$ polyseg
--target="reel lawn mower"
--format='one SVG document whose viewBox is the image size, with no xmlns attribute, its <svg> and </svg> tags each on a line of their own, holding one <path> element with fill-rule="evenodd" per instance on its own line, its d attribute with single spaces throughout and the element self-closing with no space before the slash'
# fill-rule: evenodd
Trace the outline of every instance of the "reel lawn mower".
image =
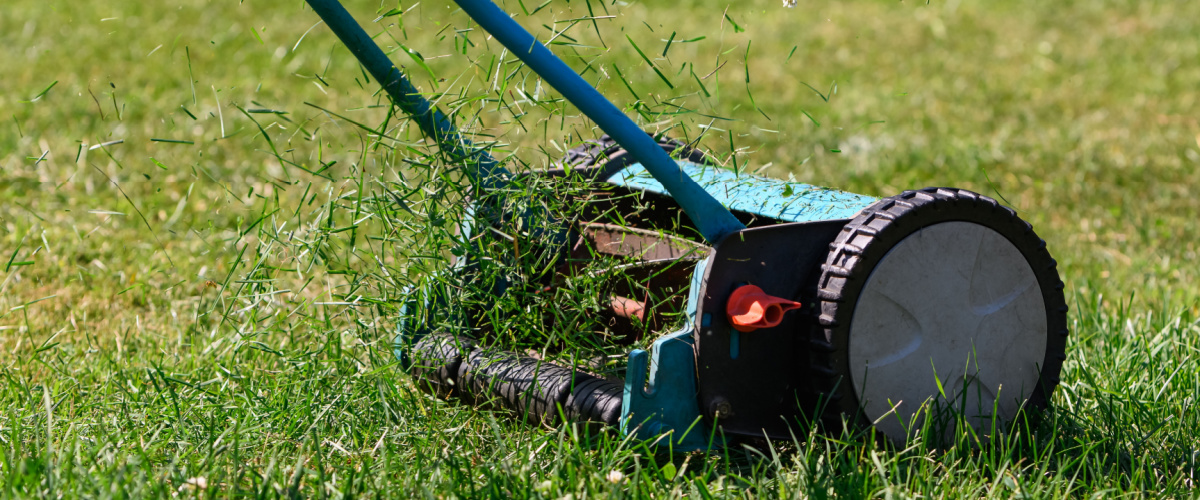
<svg viewBox="0 0 1200 500">
<path fill-rule="evenodd" d="M 733 172 L 708 164 L 702 156 L 677 143 L 653 139 L 490 0 L 454 0 L 467 14 L 609 135 L 572 153 L 560 169 L 530 175 L 582 175 L 612 195 L 600 212 L 623 211 L 629 199 L 653 209 L 622 214 L 623 224 L 585 222 L 566 232 L 543 231 L 535 236 L 567 253 L 579 245 L 641 263 L 628 269 L 652 289 L 686 290 L 686 325 L 655 340 L 649 353 L 638 348 L 630 352 L 623 382 L 512 353 L 485 348 L 463 334 L 431 331 L 429 318 L 415 311 L 438 311 L 436 293 L 413 288 L 398 322 L 397 353 L 418 384 L 440 396 L 507 407 L 530 422 L 553 424 L 565 420 L 613 426 L 642 439 L 658 439 L 677 450 L 704 449 L 734 437 L 789 439 L 808 424 L 846 422 L 902 443 L 934 415 L 953 415 L 941 432 L 963 423 L 983 433 L 994 432 L 1026 411 L 1044 408 L 1059 380 L 1068 331 L 1063 286 L 1043 240 L 1012 210 L 987 197 L 960 189 L 930 188 L 879 198 Z M 443 151 L 459 159 L 475 188 L 500 194 L 515 176 L 462 137 L 442 113 L 424 99 L 336 0 L 306 0 L 394 100 Z M 609 301 L 613 317 L 656 324 L 652 304 L 616 295 Z M 479 208 L 473 225 L 557 216 L 531 209 L 516 214 Z M 704 237 L 702 242 L 679 235 L 679 223 Z"/>
</svg>

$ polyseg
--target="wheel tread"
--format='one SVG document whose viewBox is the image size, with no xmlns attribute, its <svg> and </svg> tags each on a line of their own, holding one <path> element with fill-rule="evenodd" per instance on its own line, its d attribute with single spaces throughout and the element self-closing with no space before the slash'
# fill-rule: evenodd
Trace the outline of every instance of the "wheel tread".
<svg viewBox="0 0 1200 500">
<path fill-rule="evenodd" d="M 1045 242 L 1034 233 L 1031 225 L 1018 217 L 1016 211 L 999 204 L 992 198 L 962 189 L 932 187 L 920 190 L 906 191 L 896 196 L 882 199 L 862 211 L 847 224 L 829 246 L 830 251 L 821 269 L 817 294 L 819 305 L 818 325 L 810 341 L 810 374 L 817 400 L 825 402 L 822 414 L 816 417 L 827 425 L 835 425 L 847 417 L 857 428 L 871 425 L 862 413 L 852 383 L 845 377 L 849 372 L 845 338 L 850 317 L 857 302 L 856 293 L 880 256 L 870 256 L 872 243 L 893 244 L 919 228 L 906 227 L 916 211 L 937 214 L 929 218 L 937 221 L 954 220 L 954 212 L 963 209 L 973 210 L 1021 238 L 1025 255 L 1030 262 L 1041 261 L 1034 269 L 1047 306 L 1048 332 L 1046 360 L 1042 370 L 1040 388 L 1031 395 L 1029 405 L 1035 408 L 1044 407 L 1057 384 L 1065 354 L 1065 340 L 1068 332 L 1063 284 L 1057 273 L 1057 264 L 1046 249 Z"/>
</svg>

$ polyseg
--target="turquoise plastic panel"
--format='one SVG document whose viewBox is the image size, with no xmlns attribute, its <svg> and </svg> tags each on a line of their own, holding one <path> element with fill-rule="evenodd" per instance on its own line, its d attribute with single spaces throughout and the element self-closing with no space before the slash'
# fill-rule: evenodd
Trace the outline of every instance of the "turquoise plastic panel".
<svg viewBox="0 0 1200 500">
<path fill-rule="evenodd" d="M 723 168 L 701 165 L 684 160 L 677 160 L 680 170 L 679 175 L 689 176 L 722 204 L 731 210 L 750 213 L 786 222 L 803 222 L 851 218 L 858 212 L 875 202 L 877 198 L 805 184 L 745 174 L 739 175 Z M 632 164 L 609 178 L 607 182 L 633 189 L 669 195 L 666 189 L 649 174 L 641 164 Z"/>
<path fill-rule="evenodd" d="M 633 349 L 629 355 L 623 394 L 621 429 L 624 435 L 632 434 L 638 439 L 663 444 L 676 451 L 693 451 L 713 448 L 711 431 L 701 418 L 697 385 L 693 329 L 707 260 L 698 263 L 693 275 L 687 303 L 688 324 L 680 330 L 661 337 L 653 343 L 650 354 L 640 349 Z"/>
</svg>

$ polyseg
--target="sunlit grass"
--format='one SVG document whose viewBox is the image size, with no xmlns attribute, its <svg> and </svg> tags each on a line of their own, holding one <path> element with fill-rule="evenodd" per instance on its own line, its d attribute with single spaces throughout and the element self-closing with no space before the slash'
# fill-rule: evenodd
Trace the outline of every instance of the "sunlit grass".
<svg viewBox="0 0 1200 500">
<path fill-rule="evenodd" d="M 1004 198 L 1047 240 L 1068 288 L 1073 336 L 1053 410 L 1040 426 L 995 447 L 885 449 L 851 437 L 813 432 L 777 446 L 670 457 L 614 435 L 582 436 L 572 429 L 542 430 L 419 394 L 393 363 L 390 343 L 400 291 L 446 264 L 461 192 L 458 178 L 409 124 L 390 115 L 376 88 L 311 11 L 296 3 L 75 3 L 15 0 L 0 21 L 0 302 L 0 489 L 9 496 L 331 495 L 586 496 L 1035 496 L 1132 495 L 1193 496 L 1200 451 L 1195 403 L 1200 397 L 1197 203 L 1190 186 L 1200 184 L 1200 4 L 1185 2 L 807 2 L 786 10 L 776 2 L 671 4 L 558 2 L 503 5 L 544 40 L 556 35 L 554 51 L 648 129 L 696 141 L 724 165 L 878 196 L 929 185 L 953 185 Z M 370 22 L 396 5 L 347 3 L 412 78 L 516 169 L 543 167 L 598 131 L 445 2 L 403 5 L 404 14 Z M 530 314 L 515 299 L 497 305 L 510 316 L 505 340 L 532 349 L 553 343 L 595 348 Z M 586 310 L 590 283 L 535 302 L 570 299 Z M 533 272 L 536 258 L 499 262 L 490 272 Z M 564 312 L 558 324 L 587 321 Z"/>
</svg>

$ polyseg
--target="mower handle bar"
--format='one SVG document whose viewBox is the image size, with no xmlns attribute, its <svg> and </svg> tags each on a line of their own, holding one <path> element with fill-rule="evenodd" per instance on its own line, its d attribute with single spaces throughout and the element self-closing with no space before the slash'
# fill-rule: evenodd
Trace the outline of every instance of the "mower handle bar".
<svg viewBox="0 0 1200 500">
<path fill-rule="evenodd" d="M 667 189 L 709 243 L 713 245 L 727 234 L 746 228 L 732 213 L 679 168 L 678 164 L 644 131 L 507 14 L 489 0 L 454 0 L 470 17 L 593 121 L 636 159 L 660 183 Z M 483 150 L 476 148 L 456 131 L 448 119 L 419 93 L 342 6 L 337 0 L 306 0 L 309 4 L 393 98 L 399 107 L 417 122 L 423 133 L 453 155 L 470 160 L 467 174 L 475 185 L 489 191 L 505 187 L 510 174 Z"/>
</svg>

